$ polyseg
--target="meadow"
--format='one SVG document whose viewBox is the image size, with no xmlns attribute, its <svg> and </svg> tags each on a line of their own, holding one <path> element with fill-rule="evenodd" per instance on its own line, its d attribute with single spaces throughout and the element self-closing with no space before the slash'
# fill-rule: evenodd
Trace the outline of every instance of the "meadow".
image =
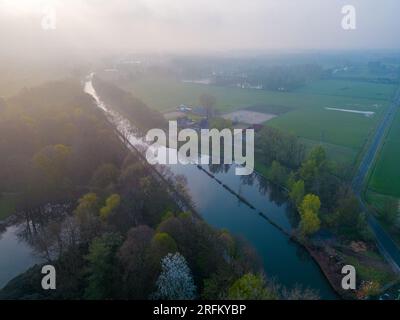
<svg viewBox="0 0 400 320">
<path fill-rule="evenodd" d="M 256 106 L 259 112 L 263 107 L 267 108 L 271 106 L 294 109 L 309 107 L 348 107 L 361 110 L 376 110 L 376 105 L 382 105 L 387 98 L 394 92 L 396 86 L 356 82 L 349 86 L 350 81 L 328 80 L 321 80 L 310 84 L 301 89 L 291 92 L 283 92 L 249 89 L 245 89 L 188 83 L 183 83 L 169 78 L 155 77 L 146 77 L 142 79 L 120 84 L 126 89 L 142 100 L 152 108 L 161 111 L 170 110 L 181 104 L 192 105 L 198 105 L 200 95 L 204 93 L 214 95 L 217 100 L 217 109 L 223 113 L 244 108 Z M 348 93 L 341 94 L 340 87 L 346 86 L 351 90 L 358 88 L 357 96 L 352 96 Z M 372 96 L 379 97 L 378 99 L 370 97 Z"/>
<path fill-rule="evenodd" d="M 369 183 L 369 188 L 376 192 L 383 194 L 400 198 L 400 171 L 399 167 L 400 161 L 400 111 L 398 111 L 395 119 L 386 139 L 379 155 Z"/>
<path fill-rule="evenodd" d="M 206 93 L 215 96 L 217 100 L 216 109 L 221 113 L 247 108 L 261 112 L 280 114 L 279 116 L 267 122 L 267 124 L 293 134 L 305 140 L 308 146 L 323 144 L 331 158 L 345 165 L 350 166 L 354 164 L 357 157 L 373 131 L 397 86 L 365 82 L 341 80 L 318 80 L 293 92 L 282 92 L 201 85 L 201 84 L 184 83 L 165 78 L 148 77 L 122 84 L 124 88 L 141 99 L 152 108 L 162 112 L 173 109 L 180 104 L 199 105 L 198 99 L 201 94 Z M 368 117 L 358 114 L 327 110 L 328 107 L 349 109 L 375 112 L 374 116 Z"/>
<path fill-rule="evenodd" d="M 295 92 L 324 95 L 335 96 L 345 96 L 345 97 L 380 100 L 386 100 L 392 96 L 398 85 L 377 83 L 345 80 L 319 80 L 297 90 Z"/>
</svg>

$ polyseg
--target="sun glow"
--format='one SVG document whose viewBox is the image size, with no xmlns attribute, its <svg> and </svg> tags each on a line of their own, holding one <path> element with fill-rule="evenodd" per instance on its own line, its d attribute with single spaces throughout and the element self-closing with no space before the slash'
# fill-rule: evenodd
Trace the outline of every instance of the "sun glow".
<svg viewBox="0 0 400 320">
<path fill-rule="evenodd" d="M 17 15 L 21 15 L 34 14 L 41 13 L 45 7 L 54 6 L 59 0 L 0 0 L 0 10 L 9 14 Z"/>
</svg>

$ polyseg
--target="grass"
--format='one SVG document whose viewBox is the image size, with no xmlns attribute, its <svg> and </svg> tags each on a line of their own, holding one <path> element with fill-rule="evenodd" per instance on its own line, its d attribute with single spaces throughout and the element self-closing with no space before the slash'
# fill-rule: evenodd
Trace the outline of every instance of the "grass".
<svg viewBox="0 0 400 320">
<path fill-rule="evenodd" d="M 318 145 L 322 145 L 325 150 L 327 154 L 328 158 L 337 163 L 339 167 L 350 167 L 354 165 L 355 159 L 357 155 L 356 150 L 351 148 L 319 141 L 311 140 L 305 138 L 301 138 L 300 140 L 306 147 L 307 152 Z"/>
<path fill-rule="evenodd" d="M 347 264 L 354 266 L 357 272 L 357 275 L 360 279 L 368 281 L 373 281 L 378 283 L 382 286 L 383 285 L 391 282 L 396 279 L 391 271 L 379 269 L 373 266 L 368 266 L 370 265 L 360 263 L 359 260 L 353 257 L 347 256 L 346 259 Z"/>
<path fill-rule="evenodd" d="M 307 141 L 309 145 L 321 143 L 327 148 L 328 155 L 333 159 L 345 164 L 353 164 L 389 103 L 396 86 L 356 81 L 340 80 L 319 80 L 293 92 L 280 92 L 228 87 L 209 86 L 199 84 L 183 83 L 165 78 L 146 77 L 122 84 L 123 88 L 131 92 L 152 108 L 161 111 L 170 110 L 181 104 L 198 105 L 198 98 L 204 93 L 214 95 L 218 101 L 216 107 L 219 112 L 223 113 L 245 108 L 254 108 L 260 112 L 269 112 L 280 115 L 269 121 L 267 125 L 289 132 Z M 357 114 L 326 110 L 325 107 L 332 107 L 376 112 L 374 116 L 370 118 Z"/>
<path fill-rule="evenodd" d="M 331 111 L 320 108 L 314 108 L 306 107 L 286 114 L 280 117 L 275 118 L 268 122 L 269 125 L 293 134 L 299 137 L 328 143 L 345 147 L 352 148 L 358 151 L 365 143 L 369 133 L 374 127 L 380 117 L 380 114 L 375 115 L 374 117 L 368 118 L 361 115 L 335 111 Z"/>
<path fill-rule="evenodd" d="M 239 109 L 256 106 L 260 112 L 259 106 L 266 106 L 267 109 L 271 106 L 281 106 L 286 109 L 318 108 L 340 106 L 350 106 L 356 109 L 364 110 L 377 110 L 373 105 L 378 104 L 382 105 L 382 101 L 370 99 L 367 96 L 363 98 L 357 98 L 337 96 L 328 96 L 320 94 L 317 92 L 290 92 L 292 93 L 249 89 L 244 89 L 229 87 L 209 86 L 205 85 L 188 83 L 183 83 L 166 78 L 147 77 L 121 85 L 126 89 L 142 100 L 152 108 L 161 111 L 170 110 L 181 104 L 194 105 L 198 105 L 200 94 L 207 93 L 215 96 L 217 100 L 217 109 L 222 112 L 228 112 Z M 273 110 L 276 112 L 280 110 Z"/>
<path fill-rule="evenodd" d="M 398 111 L 393 124 L 384 143 L 382 150 L 377 160 L 377 162 L 371 177 L 369 184 L 369 188 L 378 193 L 395 197 L 400 198 L 400 146 L 400 111 Z"/>
<path fill-rule="evenodd" d="M 356 98 L 358 97 L 363 98 L 373 99 L 380 100 L 386 100 L 393 95 L 394 91 L 397 89 L 397 85 L 365 82 L 358 81 L 342 80 L 319 80 L 299 89 L 295 92 L 307 93 L 334 96 L 340 96 Z"/>
<path fill-rule="evenodd" d="M 10 216 L 10 215 L 14 213 L 17 202 L 17 196 L 13 194 L 0 194 L 0 220 L 3 220 Z"/>
</svg>

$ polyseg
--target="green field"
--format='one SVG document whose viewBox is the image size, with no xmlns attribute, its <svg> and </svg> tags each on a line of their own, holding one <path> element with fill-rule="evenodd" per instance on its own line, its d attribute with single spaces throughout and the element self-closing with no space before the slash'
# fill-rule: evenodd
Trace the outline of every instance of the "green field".
<svg viewBox="0 0 400 320">
<path fill-rule="evenodd" d="M 386 92 L 388 99 L 394 91 L 395 86 L 387 85 L 362 83 L 358 86 L 365 86 L 363 90 L 359 90 L 358 94 L 364 93 L 363 95 L 355 97 L 337 95 L 334 91 L 329 96 L 326 92 L 320 93 L 321 87 L 326 86 L 320 83 L 329 82 L 332 80 L 321 80 L 307 86 L 302 89 L 295 92 L 282 92 L 226 87 L 210 86 L 198 84 L 183 83 L 165 78 L 159 78 L 149 77 L 123 84 L 123 87 L 142 100 L 152 108 L 161 111 L 170 110 L 181 104 L 194 105 L 199 105 L 198 100 L 201 94 L 206 93 L 213 95 L 217 98 L 217 109 L 222 112 L 228 112 L 246 107 L 257 106 L 258 108 L 263 105 L 267 107 L 271 105 L 295 109 L 307 107 L 315 108 L 332 107 L 343 107 L 362 110 L 380 111 L 375 105 L 381 106 L 386 104 L 382 97 L 378 99 L 371 99 L 370 96 L 379 93 Z M 333 81 L 336 87 L 336 91 L 339 90 L 342 81 Z M 374 91 L 372 90 L 374 86 L 378 86 Z M 383 86 L 388 87 L 382 90 Z M 348 81 L 343 81 L 343 83 L 348 83 Z"/>
<path fill-rule="evenodd" d="M 343 165 L 345 166 L 349 165 L 353 165 L 356 159 L 358 154 L 357 150 L 351 148 L 333 144 L 323 142 L 318 144 L 323 146 L 329 159 L 334 159 L 339 165 Z M 316 145 L 316 141 L 303 138 L 299 140 L 305 145 L 307 150 L 311 150 Z"/>
<path fill-rule="evenodd" d="M 387 195 L 394 196 L 400 198 L 400 121 L 400 111 L 398 111 L 396 117 L 387 137 L 382 150 L 377 160 L 376 167 L 375 167 L 369 184 L 369 188 L 376 192 Z"/>
<path fill-rule="evenodd" d="M 123 84 L 123 88 L 129 91 L 142 100 L 152 108 L 161 111 L 171 110 L 180 104 L 197 105 L 199 96 L 204 93 L 214 95 L 217 100 L 216 109 L 222 113 L 244 108 L 248 108 L 268 112 L 275 110 L 275 114 L 280 105 L 283 110 L 282 114 L 268 122 L 267 124 L 293 134 L 307 140 L 308 145 L 323 143 L 333 160 L 349 165 L 353 164 L 358 154 L 362 149 L 376 125 L 396 89 L 395 85 L 376 84 L 364 82 L 342 80 L 319 80 L 293 92 L 281 92 L 223 87 L 184 83 L 164 78 L 144 78 Z M 336 111 L 326 110 L 326 107 L 358 110 L 363 111 L 372 111 L 376 114 L 369 118 L 363 115 Z"/>
<path fill-rule="evenodd" d="M 375 83 L 355 81 L 339 80 L 319 80 L 295 91 L 297 92 L 304 93 L 309 93 L 313 94 L 317 93 L 323 95 L 338 96 L 342 96 L 355 98 L 359 97 L 362 98 L 366 98 L 378 100 L 386 100 L 393 94 L 397 87 L 397 85 Z"/>
</svg>

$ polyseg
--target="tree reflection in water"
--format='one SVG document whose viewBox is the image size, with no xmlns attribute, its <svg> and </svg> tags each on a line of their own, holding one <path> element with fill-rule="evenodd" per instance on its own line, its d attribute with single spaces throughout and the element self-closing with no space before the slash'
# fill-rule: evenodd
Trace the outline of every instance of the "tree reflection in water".
<svg viewBox="0 0 400 320">
<path fill-rule="evenodd" d="M 38 256 L 47 261 L 51 261 L 57 258 L 67 248 L 71 245 L 71 236 L 76 230 L 75 223 L 73 223 L 74 218 L 70 216 L 72 205 L 68 203 L 66 204 L 48 204 L 16 214 L 17 236 L 19 240 L 28 244 Z M 74 243 L 75 244 L 77 239 L 74 237 Z"/>
</svg>

